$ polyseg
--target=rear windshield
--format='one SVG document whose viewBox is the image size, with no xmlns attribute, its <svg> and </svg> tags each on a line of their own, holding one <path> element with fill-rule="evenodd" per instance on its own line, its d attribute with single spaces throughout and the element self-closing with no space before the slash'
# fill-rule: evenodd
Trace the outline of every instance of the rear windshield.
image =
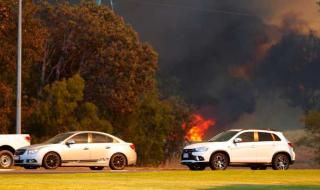
<svg viewBox="0 0 320 190">
<path fill-rule="evenodd" d="M 240 131 L 227 131 L 223 132 L 215 136 L 208 141 L 210 142 L 222 142 L 230 140 L 233 136 L 237 134 Z"/>
</svg>

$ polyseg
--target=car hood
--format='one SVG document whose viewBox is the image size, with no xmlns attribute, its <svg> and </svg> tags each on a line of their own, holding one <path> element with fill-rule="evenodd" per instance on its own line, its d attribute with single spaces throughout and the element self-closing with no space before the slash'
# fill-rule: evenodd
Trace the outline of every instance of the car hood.
<svg viewBox="0 0 320 190">
<path fill-rule="evenodd" d="M 202 147 L 208 147 L 219 146 L 223 144 L 224 143 L 226 142 L 203 142 L 201 143 L 197 143 L 186 146 L 184 149 L 192 149 Z"/>
<path fill-rule="evenodd" d="M 53 144 L 33 144 L 35 145 L 27 146 L 20 149 L 39 149 L 47 147 Z"/>
</svg>

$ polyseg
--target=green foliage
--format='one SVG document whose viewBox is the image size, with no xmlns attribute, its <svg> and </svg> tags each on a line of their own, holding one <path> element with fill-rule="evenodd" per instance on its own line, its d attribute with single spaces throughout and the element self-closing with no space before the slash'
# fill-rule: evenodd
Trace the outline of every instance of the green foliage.
<svg viewBox="0 0 320 190">
<path fill-rule="evenodd" d="M 177 158 L 178 154 L 180 157 L 180 152 L 183 147 L 184 143 L 185 132 L 182 127 L 182 123 L 189 120 L 191 110 L 179 97 L 175 97 L 165 100 L 160 100 L 158 96 L 159 96 L 157 91 L 152 91 L 154 92 L 145 95 L 140 102 L 135 112 L 125 117 L 122 117 L 115 121 L 118 124 L 122 126 L 122 127 L 114 129 L 125 139 L 129 139 L 136 144 L 138 156 L 138 165 L 157 165 L 166 161 L 172 158 Z"/>
<path fill-rule="evenodd" d="M 164 149 L 167 136 L 168 136 L 169 130 L 172 126 L 173 122 L 172 107 L 168 103 L 158 100 L 157 93 L 153 92 L 144 96 L 138 107 L 134 113 L 128 118 L 128 125 L 126 131 L 126 138 L 130 138 L 136 145 L 139 158 L 138 160 L 138 164 L 143 165 L 151 164 L 156 165 L 161 163 L 164 159 Z"/>
<path fill-rule="evenodd" d="M 100 119 L 97 113 L 98 110 L 94 104 L 87 102 L 83 102 L 84 81 L 80 75 L 76 75 L 71 78 L 58 81 L 44 87 L 37 109 L 31 117 L 30 122 L 31 130 L 36 137 L 42 137 L 47 138 L 56 134 L 63 132 L 75 130 L 98 130 L 108 132 L 112 129 L 111 125 L 108 121 Z"/>
<path fill-rule="evenodd" d="M 307 144 L 309 146 L 314 148 L 317 156 L 316 158 L 319 164 L 320 164 L 320 123 L 320 111 L 309 111 L 305 117 L 304 116 L 304 121 L 308 135 L 307 139 L 304 139 L 306 145 Z"/>
</svg>

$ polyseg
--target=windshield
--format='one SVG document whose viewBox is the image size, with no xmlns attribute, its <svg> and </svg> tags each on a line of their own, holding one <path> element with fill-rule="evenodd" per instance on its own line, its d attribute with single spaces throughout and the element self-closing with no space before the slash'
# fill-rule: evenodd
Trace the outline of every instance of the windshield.
<svg viewBox="0 0 320 190">
<path fill-rule="evenodd" d="M 223 132 L 215 136 L 208 141 L 211 142 L 222 142 L 227 141 L 233 137 L 233 136 L 239 132 L 240 131 L 226 131 L 224 132 Z"/>
<path fill-rule="evenodd" d="M 74 134 L 75 133 L 62 133 L 64 134 L 59 134 L 48 140 L 43 143 L 44 144 L 56 144 L 60 143 L 66 139 L 67 138 Z"/>
</svg>

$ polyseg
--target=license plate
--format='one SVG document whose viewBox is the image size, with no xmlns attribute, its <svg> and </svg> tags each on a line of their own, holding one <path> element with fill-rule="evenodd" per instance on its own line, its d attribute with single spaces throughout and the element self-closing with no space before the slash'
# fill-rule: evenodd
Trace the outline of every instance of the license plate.
<svg viewBox="0 0 320 190">
<path fill-rule="evenodd" d="M 15 155 L 14 158 L 14 160 L 20 160 L 20 156 Z"/>
<path fill-rule="evenodd" d="M 189 154 L 188 153 L 184 153 L 183 156 L 183 158 L 188 158 L 189 156 Z"/>
</svg>

